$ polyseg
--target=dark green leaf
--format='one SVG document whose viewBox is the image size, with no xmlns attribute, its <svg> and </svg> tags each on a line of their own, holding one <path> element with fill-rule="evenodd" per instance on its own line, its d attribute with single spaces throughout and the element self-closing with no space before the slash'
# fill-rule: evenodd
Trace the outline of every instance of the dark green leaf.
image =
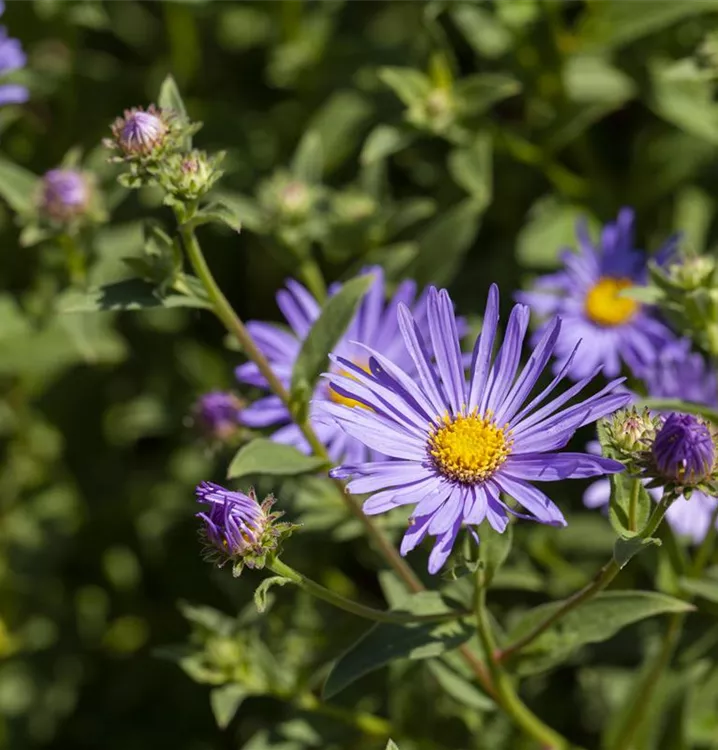
<svg viewBox="0 0 718 750">
<path fill-rule="evenodd" d="M 683 577 L 680 581 L 681 588 L 688 593 L 702 598 L 718 604 L 718 580 L 705 577 L 699 579 Z"/>
<path fill-rule="evenodd" d="M 328 369 L 328 356 L 346 330 L 354 316 L 357 306 L 373 280 L 372 274 L 365 274 L 346 282 L 337 293 L 326 302 L 319 317 L 312 327 L 304 341 L 292 371 L 291 393 L 298 396 L 311 394 L 320 375 Z"/>
<path fill-rule="evenodd" d="M 618 564 L 620 568 L 623 568 L 631 558 L 648 547 L 661 545 L 661 539 L 650 537 L 646 538 L 634 537 L 629 538 L 619 538 L 615 544 L 613 554 L 614 559 Z"/>
<path fill-rule="evenodd" d="M 10 206 L 15 211 L 22 214 L 31 213 L 35 207 L 41 180 L 31 172 L 10 161 L 0 157 L 0 195 Z"/>
<path fill-rule="evenodd" d="M 235 715 L 241 704 L 251 693 L 242 685 L 233 683 L 212 689 L 210 693 L 210 703 L 215 720 L 220 729 L 225 729 L 229 724 Z"/>
<path fill-rule="evenodd" d="M 488 523 L 484 523 L 479 533 L 480 540 L 479 547 L 479 559 L 483 568 L 484 586 L 490 586 L 492 580 L 507 558 L 511 549 L 513 537 L 513 525 L 509 524 L 504 533 L 500 533 L 491 528 Z"/>
<path fill-rule="evenodd" d="M 305 455 L 292 446 L 276 443 L 268 439 L 258 438 L 248 443 L 239 450 L 230 463 L 227 476 L 233 479 L 248 475 L 261 474 L 280 476 L 295 475 L 316 471 L 324 465 L 324 461 L 319 458 Z"/>
<path fill-rule="evenodd" d="M 436 656 L 455 648 L 469 639 L 474 630 L 465 623 L 453 621 L 447 623 L 404 626 L 384 624 L 378 624 L 365 633 L 334 665 L 324 686 L 323 692 L 324 698 L 330 698 L 364 675 L 398 659 L 420 660 Z M 402 611 L 409 611 L 419 614 L 430 614 L 446 610 L 445 605 L 435 592 L 424 592 L 408 598 L 396 608 Z"/>
<path fill-rule="evenodd" d="M 495 710 L 495 704 L 488 696 L 483 693 L 468 679 L 454 670 L 442 661 L 437 659 L 427 661 L 427 667 L 436 679 L 444 693 L 472 709 L 482 711 Z"/>
<path fill-rule="evenodd" d="M 368 136 L 363 147 L 360 158 L 362 164 L 369 164 L 383 160 L 395 153 L 402 150 L 412 143 L 417 136 L 413 131 L 382 124 L 377 126 Z"/>
<path fill-rule="evenodd" d="M 521 83 L 509 75 L 485 73 L 487 74 L 477 74 L 461 79 L 454 88 L 454 92 L 459 110 L 462 114 L 470 116 L 482 115 L 494 104 L 519 93 L 521 89 Z"/>
<path fill-rule="evenodd" d="M 577 649 L 584 645 L 605 641 L 627 626 L 649 617 L 665 613 L 691 611 L 693 607 L 684 601 L 659 593 L 644 591 L 612 591 L 601 593 L 570 612 L 517 654 L 516 665 L 519 673 L 526 675 L 544 671 L 567 660 Z M 510 643 L 525 635 L 564 604 L 560 601 L 541 605 L 524 614 L 513 626 L 507 636 L 507 642 Z"/>
</svg>

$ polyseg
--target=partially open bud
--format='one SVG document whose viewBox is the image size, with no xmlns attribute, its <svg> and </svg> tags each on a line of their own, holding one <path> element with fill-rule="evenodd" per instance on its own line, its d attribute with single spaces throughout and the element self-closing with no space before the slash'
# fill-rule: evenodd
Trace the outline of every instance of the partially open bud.
<svg viewBox="0 0 718 750">
<path fill-rule="evenodd" d="M 170 124 L 167 114 L 151 104 L 145 112 L 142 108 L 133 108 L 124 112 L 124 117 L 118 118 L 112 126 L 113 139 L 106 145 L 116 146 L 125 157 L 149 156 L 161 149 L 170 130 Z"/>
<path fill-rule="evenodd" d="M 242 401 L 232 393 L 220 391 L 212 391 L 201 395 L 192 408 L 192 415 L 194 423 L 200 432 L 207 438 L 215 440 L 224 441 L 232 437 L 241 429 L 240 416 Z"/>
<path fill-rule="evenodd" d="M 275 499 L 269 495 L 260 505 L 252 489 L 248 494 L 231 491 L 211 482 L 203 482 L 195 489 L 198 501 L 208 506 L 207 510 L 196 514 L 203 522 L 200 535 L 204 548 L 204 558 L 220 567 L 231 562 L 234 576 L 239 576 L 245 566 L 251 568 L 263 568 L 269 558 L 276 554 L 283 539 L 290 535 L 296 526 L 288 523 L 276 523 L 283 514 L 279 512 L 270 512 Z"/>
<path fill-rule="evenodd" d="M 57 222 L 65 223 L 81 216 L 86 213 L 90 205 L 92 194 L 91 184 L 86 174 L 78 170 L 72 169 L 54 169 L 47 172 L 42 179 L 39 203 L 40 213 L 45 217 Z"/>
<path fill-rule="evenodd" d="M 699 417 L 691 414 L 672 413 L 666 419 L 656 436 L 651 448 L 654 466 L 659 477 L 676 486 L 695 486 L 710 479 L 714 469 L 716 454 L 713 434 L 709 424 Z"/>
</svg>

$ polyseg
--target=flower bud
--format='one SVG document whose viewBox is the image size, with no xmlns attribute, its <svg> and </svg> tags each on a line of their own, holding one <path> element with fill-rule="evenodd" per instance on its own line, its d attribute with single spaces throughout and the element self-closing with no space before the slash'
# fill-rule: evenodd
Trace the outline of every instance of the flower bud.
<svg viewBox="0 0 718 750">
<path fill-rule="evenodd" d="M 627 409 L 620 410 L 614 414 L 607 426 L 607 433 L 610 446 L 618 456 L 627 457 L 639 451 L 645 450 L 655 437 L 658 418 L 652 417 L 647 408 L 640 412 L 634 407 Z"/>
<path fill-rule="evenodd" d="M 241 427 L 240 422 L 240 413 L 243 405 L 241 400 L 232 393 L 220 391 L 211 391 L 201 396 L 195 403 L 192 409 L 192 414 L 195 425 L 205 437 L 221 441 L 225 441 L 237 433 Z"/>
<path fill-rule="evenodd" d="M 89 179 L 83 172 L 73 169 L 58 169 L 49 170 L 42 179 L 39 207 L 41 214 L 50 219 L 63 223 L 82 216 L 87 210 L 90 204 L 92 192 Z"/>
<path fill-rule="evenodd" d="M 282 513 L 270 512 L 275 499 L 269 495 L 260 505 L 253 490 L 247 494 L 231 491 L 211 482 L 203 482 L 195 488 L 198 501 L 209 506 L 208 510 L 195 514 L 204 522 L 199 534 L 204 547 L 204 558 L 220 567 L 231 561 L 233 567 L 233 575 L 238 576 L 244 567 L 263 568 L 268 558 L 276 554 L 281 543 L 296 527 L 288 523 L 275 523 Z"/>
<path fill-rule="evenodd" d="M 715 450 L 714 437 L 709 425 L 701 418 L 690 414 L 672 413 L 666 419 L 656 435 L 651 448 L 651 452 L 656 472 L 662 478 L 673 484 L 684 486 L 696 485 L 710 478 L 714 468 L 715 458 Z"/>
<path fill-rule="evenodd" d="M 667 269 L 668 278 L 676 286 L 686 291 L 690 291 L 709 285 L 715 271 L 715 260 L 711 257 L 704 255 L 695 255 L 682 258 L 680 262 L 671 263 Z"/>
<path fill-rule="evenodd" d="M 182 200 L 196 200 L 208 192 L 223 173 L 217 168 L 224 157 L 223 152 L 209 158 L 206 153 L 198 150 L 193 150 L 187 154 L 179 153 L 172 154 L 159 172 L 159 180 L 161 185 L 172 195 Z"/>
<path fill-rule="evenodd" d="M 109 143 L 115 145 L 125 157 L 135 157 L 152 155 L 161 149 L 167 137 L 170 127 L 167 114 L 152 105 L 145 111 L 140 108 L 133 108 L 124 112 L 124 117 L 117 119 L 111 128 L 114 140 Z"/>
</svg>

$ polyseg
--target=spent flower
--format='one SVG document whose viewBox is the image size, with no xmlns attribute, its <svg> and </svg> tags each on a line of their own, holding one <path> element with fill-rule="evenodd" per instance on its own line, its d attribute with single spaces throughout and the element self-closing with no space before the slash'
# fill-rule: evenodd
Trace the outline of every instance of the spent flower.
<svg viewBox="0 0 718 750">
<path fill-rule="evenodd" d="M 205 559 L 221 567 L 227 563 L 232 563 L 234 576 L 239 576 L 245 566 L 251 568 L 263 568 L 271 556 L 277 554 L 282 541 L 297 527 L 293 524 L 276 522 L 284 513 L 270 511 L 275 501 L 270 495 L 260 505 L 253 490 L 246 494 L 229 490 L 217 484 L 205 481 L 196 487 L 197 501 L 208 506 L 207 510 L 196 514 L 203 522 L 200 533 Z"/>
<path fill-rule="evenodd" d="M 538 278 L 531 291 L 517 294 L 517 300 L 527 303 L 538 316 L 560 315 L 563 320 L 562 332 L 556 346 L 556 370 L 563 369 L 577 341 L 583 340 L 591 343 L 582 349 L 581 356 L 574 359 L 568 374 L 574 379 L 580 379 L 601 364 L 606 377 L 614 377 L 620 373 L 622 361 L 628 366 L 634 375 L 640 376 L 653 363 L 658 352 L 674 338 L 670 329 L 660 320 L 652 307 L 622 294 L 626 289 L 645 283 L 647 272 L 645 254 L 634 247 L 634 212 L 625 207 L 619 213 L 616 221 L 605 225 L 599 243 L 592 243 L 583 221 L 577 226 L 578 252 L 567 250 L 560 255 L 564 269 Z M 665 256 L 675 246 L 676 238 L 670 238 L 658 253 Z M 538 340 L 548 324 L 544 323 L 533 340 Z"/>
<path fill-rule="evenodd" d="M 365 347 L 368 360 L 364 368 L 341 356 L 333 357 L 337 371 L 325 375 L 337 397 L 317 404 L 350 436 L 390 459 L 345 464 L 332 471 L 333 477 L 349 479 L 348 492 L 370 494 L 363 512 L 376 515 L 404 505 L 414 505 L 400 551 L 405 555 L 429 535 L 437 538 L 429 559 L 429 572 L 436 573 L 447 560 L 461 526 L 476 527 L 486 519 L 496 532 L 505 531 L 510 514 L 559 527 L 566 523 L 560 509 L 532 482 L 582 478 L 622 471 L 623 465 L 611 459 L 581 453 L 561 452 L 576 430 L 625 405 L 631 395 L 617 390 L 622 380 L 614 380 L 597 393 L 570 407 L 563 406 L 593 380 L 598 368 L 562 394 L 548 399 L 571 366 L 572 354 L 554 380 L 534 398 L 529 397 L 554 351 L 562 326 L 556 317 L 547 327 L 523 370 L 519 366 L 522 346 L 529 322 L 529 308 L 516 304 L 509 318 L 504 341 L 494 358 L 492 354 L 498 326 L 498 287 L 491 285 L 481 334 L 474 347 L 468 381 L 465 375 L 452 302 L 446 290 L 429 289 L 427 341 L 406 305 L 398 305 L 399 328 L 413 365 L 414 375 L 375 349 Z M 514 499 L 520 508 L 502 500 L 502 493 Z"/>
</svg>

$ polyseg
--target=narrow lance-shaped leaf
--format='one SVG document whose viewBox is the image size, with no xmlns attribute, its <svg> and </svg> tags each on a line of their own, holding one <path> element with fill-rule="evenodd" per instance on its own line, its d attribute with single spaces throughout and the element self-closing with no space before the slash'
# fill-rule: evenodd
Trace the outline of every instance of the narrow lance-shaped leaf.
<svg viewBox="0 0 718 750">
<path fill-rule="evenodd" d="M 257 438 L 242 447 L 233 458 L 228 469 L 228 478 L 237 478 L 248 475 L 257 474 L 284 476 L 297 475 L 315 471 L 324 465 L 323 459 L 303 454 L 294 447 L 263 438 Z"/>
<path fill-rule="evenodd" d="M 320 375 L 328 369 L 329 355 L 346 330 L 354 316 L 357 306 L 374 279 L 370 273 L 351 280 L 344 284 L 339 291 L 326 302 L 319 317 L 305 339 L 293 368 L 291 383 L 292 398 L 305 400 L 312 391 Z"/>
</svg>

